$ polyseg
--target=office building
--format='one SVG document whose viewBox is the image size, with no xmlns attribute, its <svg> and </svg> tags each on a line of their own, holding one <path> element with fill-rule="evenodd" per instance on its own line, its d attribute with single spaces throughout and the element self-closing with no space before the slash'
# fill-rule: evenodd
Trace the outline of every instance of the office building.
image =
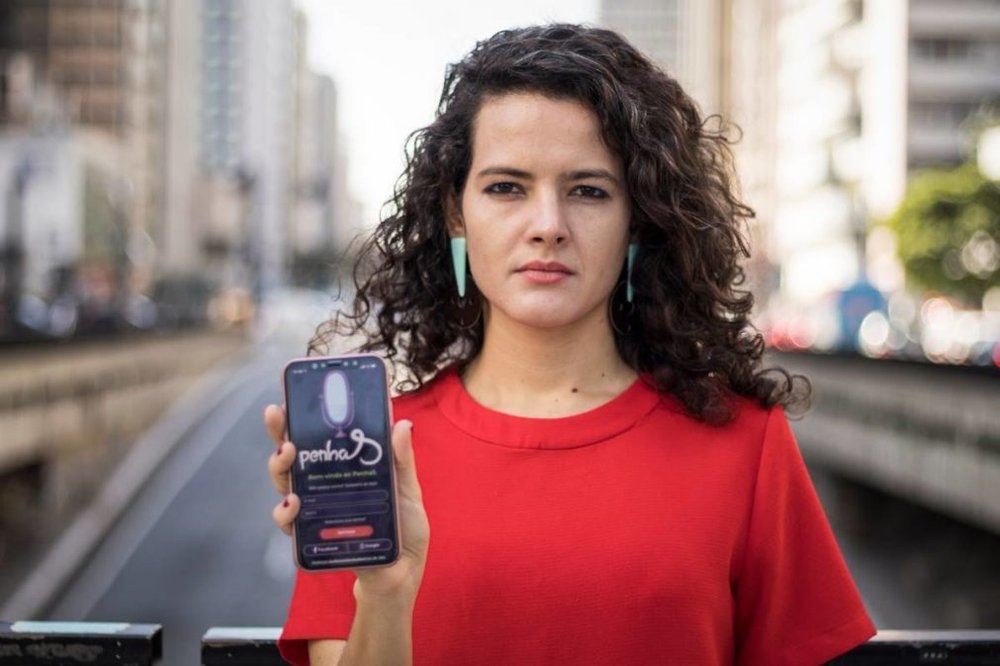
<svg viewBox="0 0 1000 666">
<path fill-rule="evenodd" d="M 207 180 L 236 179 L 242 204 L 241 227 L 235 236 L 248 242 L 245 253 L 253 289 L 257 291 L 281 284 L 287 263 L 287 229 L 291 210 L 294 167 L 295 75 L 298 32 L 294 8 L 289 0 L 265 2 L 243 2 L 236 0 L 201 0 L 200 159 L 207 171 Z"/>
<path fill-rule="evenodd" d="M 725 109 L 727 102 L 725 95 L 726 36 L 729 30 L 725 7 L 729 0 L 602 0 L 598 24 L 621 33 L 633 44 L 678 80 L 707 113 L 716 113 Z"/>
</svg>

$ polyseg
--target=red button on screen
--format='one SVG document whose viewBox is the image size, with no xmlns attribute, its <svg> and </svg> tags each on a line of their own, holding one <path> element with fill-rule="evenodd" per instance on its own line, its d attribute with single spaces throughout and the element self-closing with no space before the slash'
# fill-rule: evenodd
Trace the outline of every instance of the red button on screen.
<svg viewBox="0 0 1000 666">
<path fill-rule="evenodd" d="M 371 536 L 373 533 L 373 527 L 369 525 L 358 525 L 360 526 L 340 527 L 332 527 L 322 529 L 319 534 L 320 538 L 324 540 L 330 540 L 360 538 Z"/>
</svg>

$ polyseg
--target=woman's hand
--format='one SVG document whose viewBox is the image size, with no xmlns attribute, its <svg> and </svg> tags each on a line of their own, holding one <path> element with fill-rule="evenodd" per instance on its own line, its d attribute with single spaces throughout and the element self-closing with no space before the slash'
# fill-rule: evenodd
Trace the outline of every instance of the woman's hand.
<svg viewBox="0 0 1000 666">
<path fill-rule="evenodd" d="M 412 605 L 422 578 L 429 539 L 429 527 L 417 475 L 412 444 L 413 425 L 408 420 L 395 423 L 392 432 L 392 440 L 397 488 L 397 513 L 400 524 L 401 539 L 399 559 L 392 566 L 357 569 L 358 581 L 355 588 L 355 596 L 367 603 L 398 605 Z M 291 534 L 293 522 L 300 508 L 299 498 L 291 492 L 289 472 L 296 458 L 296 447 L 285 439 L 285 410 L 278 405 L 269 405 L 264 412 L 265 427 L 278 448 L 268 461 L 268 468 L 274 488 L 285 498 L 275 506 L 272 516 L 277 526 L 287 534 Z"/>
<path fill-rule="evenodd" d="M 291 492 L 289 472 L 295 460 L 295 446 L 290 442 L 285 440 L 285 412 L 283 407 L 271 404 L 266 407 L 264 413 L 264 420 L 267 431 L 277 448 L 268 461 L 268 470 L 275 489 L 285 498 L 273 510 L 272 517 L 276 525 L 286 534 L 291 535 L 293 522 L 300 508 L 299 498 Z"/>
</svg>

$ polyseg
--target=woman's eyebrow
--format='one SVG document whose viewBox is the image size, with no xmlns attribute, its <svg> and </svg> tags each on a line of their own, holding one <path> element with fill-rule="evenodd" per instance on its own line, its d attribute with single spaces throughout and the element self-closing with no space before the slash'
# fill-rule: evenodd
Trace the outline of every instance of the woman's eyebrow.
<svg viewBox="0 0 1000 666">
<path fill-rule="evenodd" d="M 569 172 L 564 175 L 565 180 L 574 181 L 596 178 L 608 180 L 617 185 L 619 180 L 608 170 L 601 168 L 589 169 L 576 170 Z M 502 166 L 495 166 L 493 167 L 486 167 L 478 172 L 477 177 L 482 177 L 494 175 L 502 175 L 527 180 L 533 180 L 534 176 L 528 172 L 517 168 Z"/>
<path fill-rule="evenodd" d="M 618 184 L 618 180 L 610 171 L 599 168 L 597 169 L 590 169 L 578 170 L 570 172 L 566 175 L 566 179 L 572 181 L 596 178 L 608 180 L 615 184 Z"/>
<path fill-rule="evenodd" d="M 511 167 L 498 166 L 484 168 L 478 172 L 477 177 L 481 177 L 493 175 L 500 175 L 509 176 L 521 179 L 531 180 L 533 177 L 531 173 Z"/>
</svg>

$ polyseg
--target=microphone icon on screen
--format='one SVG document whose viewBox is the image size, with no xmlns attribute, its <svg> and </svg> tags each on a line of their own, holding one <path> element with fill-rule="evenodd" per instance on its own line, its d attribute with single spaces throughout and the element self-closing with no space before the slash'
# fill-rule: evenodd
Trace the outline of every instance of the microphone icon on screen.
<svg viewBox="0 0 1000 666">
<path fill-rule="evenodd" d="M 347 436 L 343 428 L 352 422 L 354 410 L 353 394 L 350 388 L 346 374 L 339 370 L 334 370 L 325 375 L 323 387 L 323 393 L 321 397 L 323 418 L 327 425 L 336 430 L 335 437 L 340 438 Z"/>
</svg>

